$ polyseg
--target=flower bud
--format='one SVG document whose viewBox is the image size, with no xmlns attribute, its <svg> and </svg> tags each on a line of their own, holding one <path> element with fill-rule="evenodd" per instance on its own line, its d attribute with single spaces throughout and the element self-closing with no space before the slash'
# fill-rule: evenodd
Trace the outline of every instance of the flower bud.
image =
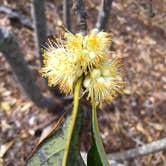
<svg viewBox="0 0 166 166">
<path fill-rule="evenodd" d="M 110 71 L 107 69 L 103 69 L 102 71 L 102 75 L 105 76 L 110 76 Z"/>
<path fill-rule="evenodd" d="M 104 78 L 105 80 L 104 84 L 108 87 L 109 87 L 111 83 L 111 79 L 110 78 L 112 77 L 106 77 Z"/>
<path fill-rule="evenodd" d="M 105 81 L 103 77 L 99 77 L 97 80 L 97 82 L 103 84 Z"/>
<path fill-rule="evenodd" d="M 93 34 L 96 34 L 100 31 L 96 28 L 91 31 Z"/>
<path fill-rule="evenodd" d="M 91 73 L 91 77 L 93 78 L 97 78 L 101 76 L 101 71 L 98 69 L 93 69 Z"/>
<path fill-rule="evenodd" d="M 76 74 L 79 78 L 82 74 L 83 73 L 81 69 L 78 69 L 76 73 Z"/>
<path fill-rule="evenodd" d="M 84 81 L 83 82 L 83 86 L 86 88 L 90 87 L 90 83 L 91 81 L 89 77 L 86 77 Z"/>
<path fill-rule="evenodd" d="M 96 57 L 94 56 L 96 56 L 94 52 L 90 52 L 89 57 L 92 59 Z"/>
</svg>

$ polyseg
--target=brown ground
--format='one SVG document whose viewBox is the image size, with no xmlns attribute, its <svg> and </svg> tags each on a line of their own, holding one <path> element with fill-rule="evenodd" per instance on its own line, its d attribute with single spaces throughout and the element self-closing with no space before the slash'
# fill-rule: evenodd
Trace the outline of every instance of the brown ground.
<svg viewBox="0 0 166 166">
<path fill-rule="evenodd" d="M 155 16 L 150 20 L 148 14 L 148 0 L 135 1 L 129 0 L 114 0 L 108 29 L 112 32 L 113 40 L 113 49 L 117 51 L 118 56 L 122 57 L 124 62 L 125 76 L 127 84 L 123 95 L 106 107 L 105 111 L 99 112 L 99 119 L 102 135 L 106 150 L 109 153 L 128 149 L 162 138 L 166 136 L 166 113 L 166 57 L 166 12 L 166 0 L 160 1 L 154 1 L 154 10 Z M 36 132 L 36 128 L 52 119 L 52 115 L 38 108 L 30 101 L 25 96 L 3 55 L 0 53 L 0 121 L 0 141 L 2 146 L 7 148 L 6 153 L 0 160 L 0 165 L 11 166 L 23 166 L 32 149 L 39 137 L 40 133 Z M 42 79 L 38 74 L 39 64 L 39 60 L 36 56 L 33 37 L 35 33 L 20 25 L 14 24 L 12 28 L 17 37 L 21 47 L 37 81 L 40 85 L 43 92 L 46 92 L 46 87 Z M 60 29 L 62 14 L 60 1 L 48 1 L 46 5 L 47 9 L 47 15 L 49 31 L 57 34 Z M 144 157 L 140 157 L 126 163 L 127 165 L 136 166 L 166 166 L 166 153 L 160 152 L 155 154 Z M 89 29 L 93 28 L 95 24 L 99 0 L 87 0 L 88 20 L 88 25 Z M 30 13 L 30 7 L 29 2 L 25 1 L 17 0 L 12 1 L 8 0 L 1 1 L 2 3 L 8 6 L 19 10 L 29 17 Z M 0 25 L 10 26 L 10 21 L 7 19 L 5 14 L 0 13 Z M 88 144 L 86 139 L 90 132 L 87 128 L 83 138 L 82 150 L 87 150 Z M 74 22 L 73 29 L 75 29 Z"/>
</svg>

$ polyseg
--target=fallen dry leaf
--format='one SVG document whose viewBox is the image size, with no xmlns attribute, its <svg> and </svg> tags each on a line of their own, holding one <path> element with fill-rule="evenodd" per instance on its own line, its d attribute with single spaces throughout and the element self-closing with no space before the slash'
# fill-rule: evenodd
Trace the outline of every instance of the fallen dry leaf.
<svg viewBox="0 0 166 166">
<path fill-rule="evenodd" d="M 7 143 L 0 146 L 0 158 L 3 158 L 4 156 L 7 152 L 12 146 L 14 143 L 14 141 L 11 141 Z"/>
<path fill-rule="evenodd" d="M 160 131 L 164 130 L 164 126 L 162 124 L 149 122 L 148 121 L 148 125 L 152 126 L 153 128 L 159 131 Z"/>
<path fill-rule="evenodd" d="M 144 135 L 145 135 L 146 138 L 148 142 L 151 142 L 152 140 L 152 138 L 149 133 L 143 126 L 141 122 L 138 122 L 136 126 L 136 129 Z"/>
<path fill-rule="evenodd" d="M 9 103 L 5 101 L 1 103 L 1 107 L 4 111 L 9 112 L 11 111 L 11 107 Z"/>
</svg>

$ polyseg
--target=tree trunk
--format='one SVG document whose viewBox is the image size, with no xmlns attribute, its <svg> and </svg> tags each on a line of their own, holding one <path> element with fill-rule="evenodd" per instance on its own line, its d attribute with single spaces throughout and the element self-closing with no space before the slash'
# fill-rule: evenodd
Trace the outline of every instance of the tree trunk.
<svg viewBox="0 0 166 166">
<path fill-rule="evenodd" d="M 42 48 L 47 39 L 47 31 L 46 24 L 45 7 L 45 0 L 32 0 L 32 16 L 34 23 L 35 34 L 36 42 L 35 42 L 37 45 L 37 51 L 38 55 L 40 58 L 41 66 L 43 65 L 42 50 Z"/>
<path fill-rule="evenodd" d="M 13 71 L 17 77 L 18 80 L 22 86 L 24 90 L 31 100 L 38 106 L 42 108 L 46 108 L 50 110 L 54 110 L 57 106 L 52 98 L 47 97 L 42 95 L 40 89 L 35 82 L 35 81 L 32 76 L 31 72 L 28 67 L 28 65 L 24 59 L 24 56 L 20 49 L 18 44 L 14 36 L 10 31 L 9 29 L 1 28 L 0 29 L 0 51 L 3 52 Z"/>
<path fill-rule="evenodd" d="M 73 8 L 76 14 L 77 18 L 77 27 L 80 32 L 85 35 L 87 32 L 87 27 L 86 18 L 87 16 L 84 5 L 84 0 L 73 0 Z"/>
<path fill-rule="evenodd" d="M 113 0 L 102 0 L 101 4 L 101 8 L 98 16 L 98 20 L 96 26 L 96 27 L 100 32 L 100 30 L 104 30 L 106 31 L 107 26 L 108 22 L 109 14 L 111 10 Z"/>
<path fill-rule="evenodd" d="M 70 27 L 71 29 L 70 20 L 70 0 L 63 0 L 63 19 L 65 27 L 66 28 L 70 31 L 71 30 Z"/>
</svg>

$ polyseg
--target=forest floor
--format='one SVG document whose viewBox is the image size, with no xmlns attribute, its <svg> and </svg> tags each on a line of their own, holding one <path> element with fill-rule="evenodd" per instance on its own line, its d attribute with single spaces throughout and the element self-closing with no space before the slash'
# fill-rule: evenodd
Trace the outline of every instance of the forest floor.
<svg viewBox="0 0 166 166">
<path fill-rule="evenodd" d="M 123 95 L 118 97 L 115 101 L 106 106 L 103 111 L 97 112 L 103 139 L 107 153 L 117 152 L 140 146 L 147 143 L 166 137 L 166 48 L 166 0 L 160 1 L 154 1 L 153 5 L 155 14 L 153 18 L 149 18 L 149 7 L 148 1 L 132 0 L 114 0 L 109 20 L 108 31 L 112 33 L 113 43 L 112 47 L 116 54 L 123 59 L 125 74 L 125 80 L 127 83 Z M 53 116 L 45 110 L 37 108 L 25 95 L 4 56 L 0 53 L 0 142 L 1 146 L 0 153 L 0 165 L 9 166 L 23 166 L 34 146 L 47 126 L 47 122 L 52 120 Z M 14 32 L 17 38 L 21 48 L 37 82 L 44 93 L 50 95 L 44 82 L 38 73 L 40 67 L 40 63 L 35 51 L 34 32 L 15 21 L 12 23 L 5 13 L 0 13 L 0 25 L 6 26 L 10 26 Z M 62 6 L 61 1 L 47 1 L 46 6 L 47 11 L 48 29 L 50 34 L 57 34 L 61 31 L 62 21 Z M 127 165 L 136 166 L 166 166 L 166 152 L 159 152 L 142 157 L 139 157 L 129 161 L 123 162 Z M 30 18 L 30 6 L 29 1 L 23 0 L 15 0 L 11 1 L 7 0 L 0 1 L 0 3 L 9 7 L 15 9 Z M 88 30 L 95 27 L 99 5 L 99 0 L 87 0 L 86 5 L 88 13 Z M 82 136 L 82 143 L 81 148 L 83 152 L 89 148 L 90 128 L 87 120 L 84 128 L 85 132 Z M 72 30 L 75 31 L 74 17 L 72 20 Z M 86 111 L 91 112 L 87 107 Z"/>
</svg>

